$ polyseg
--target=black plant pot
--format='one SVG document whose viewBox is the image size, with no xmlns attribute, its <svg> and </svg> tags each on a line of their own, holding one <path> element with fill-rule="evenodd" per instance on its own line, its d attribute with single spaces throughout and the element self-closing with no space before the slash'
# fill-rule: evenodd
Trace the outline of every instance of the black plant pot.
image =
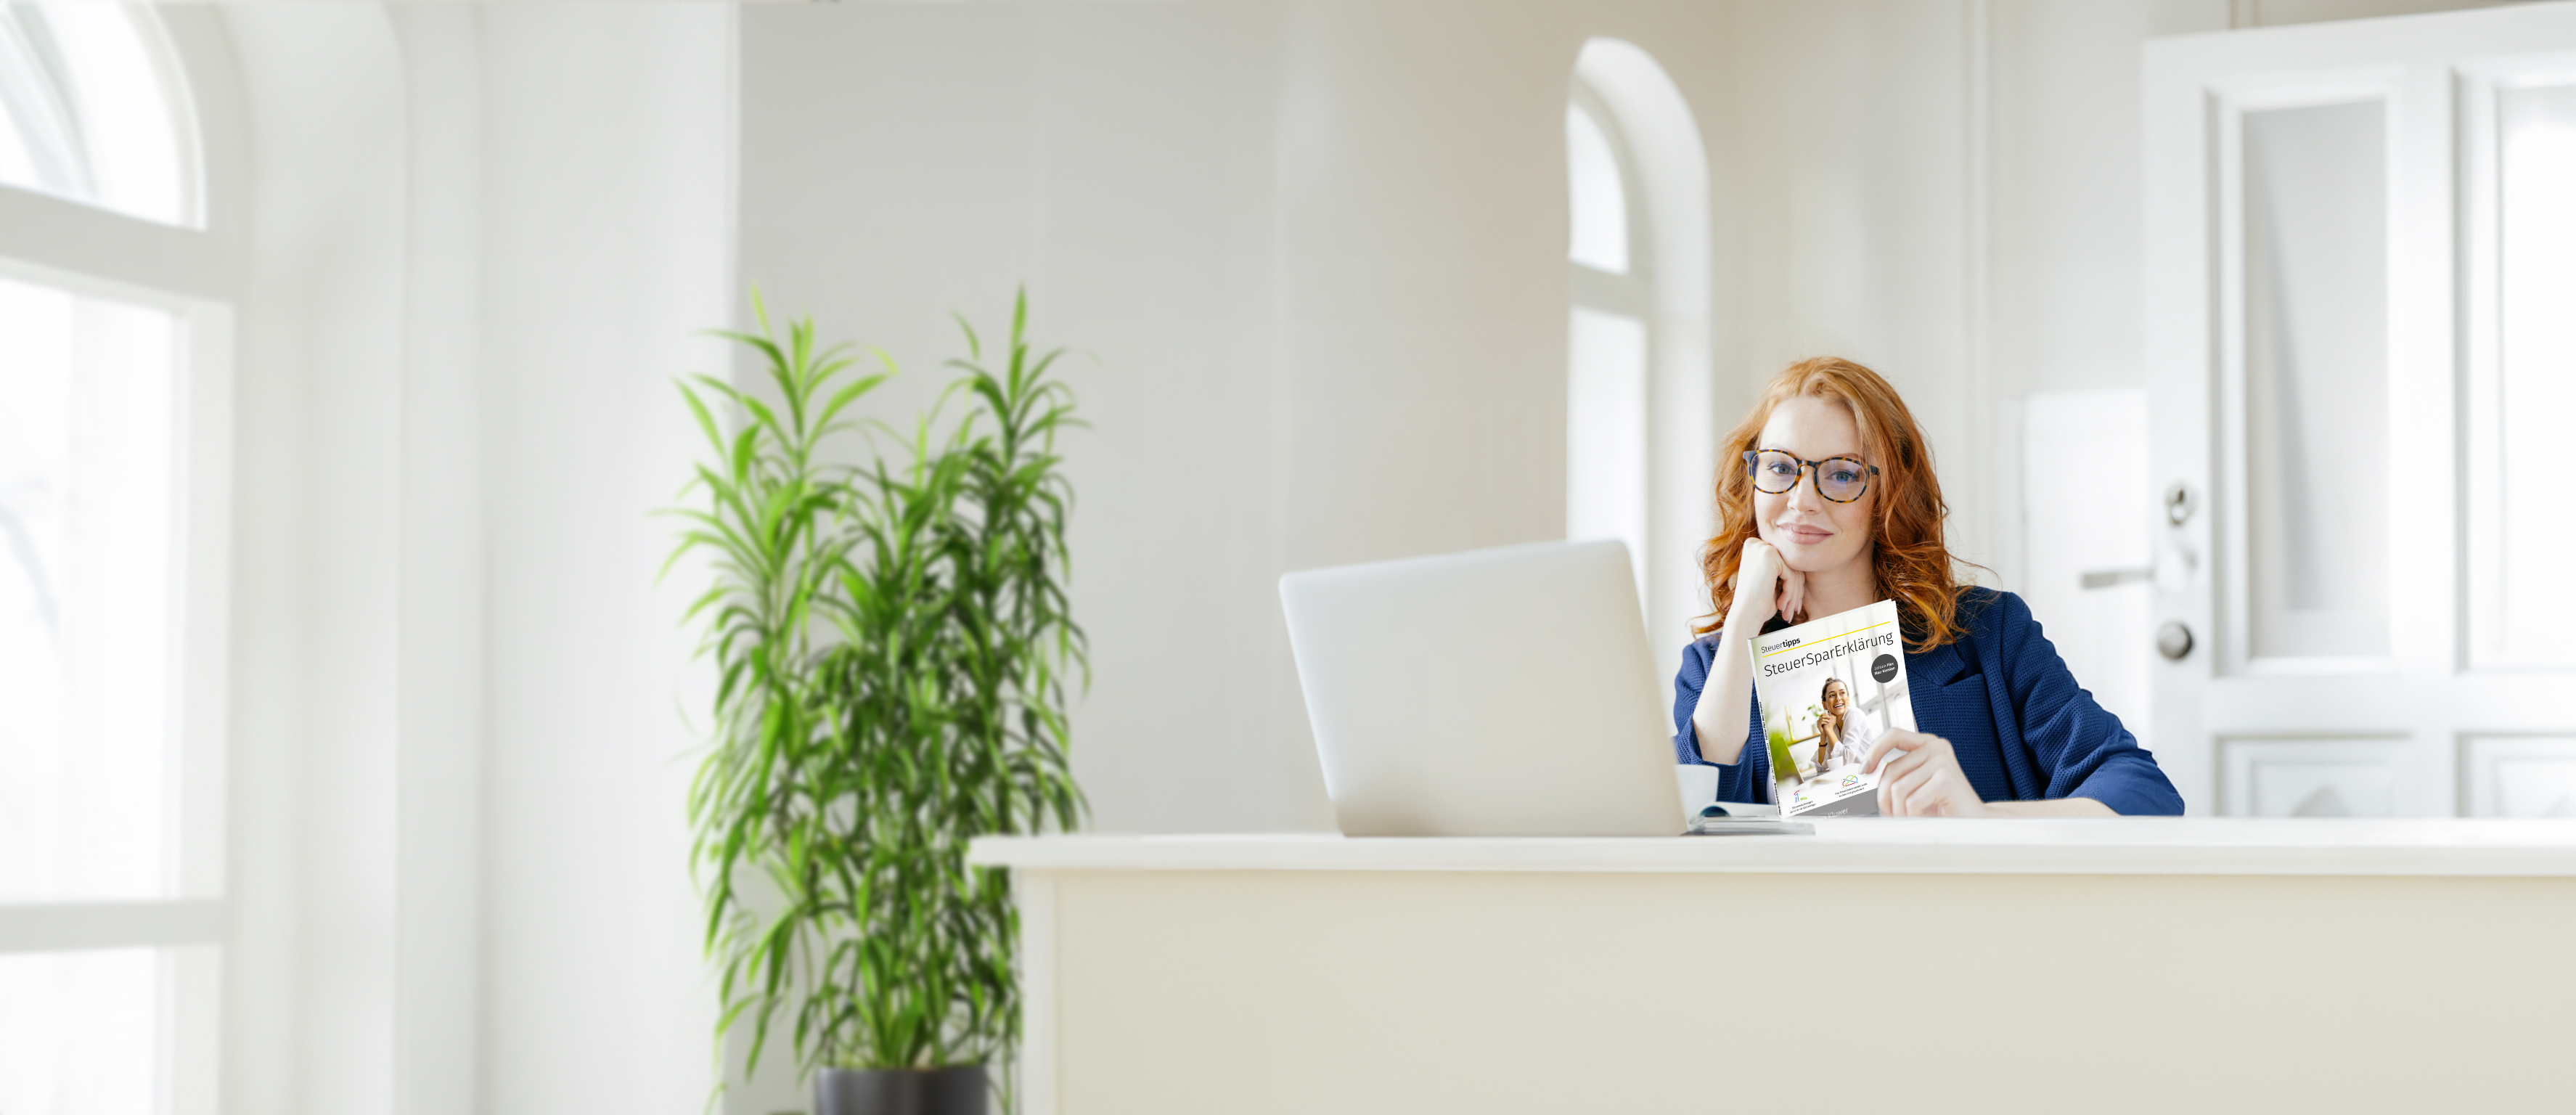
<svg viewBox="0 0 2576 1115">
<path fill-rule="evenodd" d="M 987 1072 L 981 1064 L 934 1069 L 821 1069 L 816 1078 L 816 1115 L 987 1115 Z"/>
</svg>

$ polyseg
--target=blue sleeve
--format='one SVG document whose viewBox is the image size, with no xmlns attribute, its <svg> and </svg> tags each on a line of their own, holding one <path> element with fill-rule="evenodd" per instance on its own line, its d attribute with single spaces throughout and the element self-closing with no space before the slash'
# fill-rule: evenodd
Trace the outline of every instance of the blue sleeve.
<svg viewBox="0 0 2576 1115">
<path fill-rule="evenodd" d="M 2121 815 L 2180 815 L 2184 806 L 2176 788 L 2126 728 L 2079 686 L 2018 595 L 2000 594 L 1999 652 L 2022 738 L 2036 756 L 2048 782 L 2043 798 L 2084 797 L 2094 799 Z"/>
<path fill-rule="evenodd" d="M 1758 697 L 1748 702 L 1748 726 L 1745 746 L 1734 765 L 1705 762 L 1698 754 L 1696 734 L 1691 719 L 1713 660 L 1714 643 L 1704 638 L 1686 646 L 1675 682 L 1676 699 L 1673 713 L 1677 731 L 1673 740 L 1678 764 L 1712 766 L 1720 772 L 1716 800 L 1759 804 L 1768 802 L 1767 786 L 1769 779 L 1768 750 L 1761 739 Z"/>
</svg>

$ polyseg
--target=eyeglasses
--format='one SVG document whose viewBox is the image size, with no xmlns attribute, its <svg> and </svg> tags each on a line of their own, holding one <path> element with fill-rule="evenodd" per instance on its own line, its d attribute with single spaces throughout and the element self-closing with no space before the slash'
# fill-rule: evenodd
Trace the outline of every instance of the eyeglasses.
<svg viewBox="0 0 2576 1115">
<path fill-rule="evenodd" d="M 1870 478 L 1880 473 L 1877 468 L 1852 457 L 1837 456 L 1820 461 L 1809 461 L 1780 450 L 1745 451 L 1743 456 L 1748 474 L 1756 490 L 1768 494 L 1780 494 L 1792 491 L 1808 468 L 1814 469 L 1814 488 L 1824 499 L 1839 503 L 1853 502 L 1866 493 Z"/>
</svg>

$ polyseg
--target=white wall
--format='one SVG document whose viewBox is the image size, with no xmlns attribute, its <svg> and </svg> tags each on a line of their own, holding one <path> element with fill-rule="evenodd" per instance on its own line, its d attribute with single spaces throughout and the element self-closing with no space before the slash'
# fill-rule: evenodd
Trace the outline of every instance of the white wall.
<svg viewBox="0 0 2576 1115">
<path fill-rule="evenodd" d="M 1080 500 L 1073 521 L 1075 610 L 1091 636 L 1097 685 L 1076 719 L 1075 767 L 1104 826 L 1205 828 L 1328 827 L 1312 762 L 1284 744 L 1303 723 L 1269 586 L 1295 522 L 1286 447 L 1293 435 L 1291 359 L 1282 352 L 1272 125 L 1286 25 L 1274 7 L 1252 5 L 752 7 L 743 13 L 742 273 L 778 313 L 812 311 L 825 337 L 883 346 L 904 368 L 872 410 L 907 422 L 949 376 L 937 362 L 964 352 L 948 312 L 964 312 L 989 336 L 1004 328 L 1014 286 L 1029 283 L 1036 341 L 1083 349 L 1061 367 L 1094 427 L 1066 439 Z M 1125 761 L 1138 739 L 1161 761 Z"/>
<path fill-rule="evenodd" d="M 402 740 L 394 802 L 398 925 L 395 946 L 395 1109 L 426 1113 L 471 1111 L 475 1099 L 480 927 L 482 908 L 477 869 L 483 710 L 484 582 L 478 375 L 479 79 L 475 20 L 465 8 L 416 6 L 391 9 L 408 83 L 403 126 L 410 142 L 405 239 L 404 371 L 398 402 L 399 693 L 395 717 Z"/>
<path fill-rule="evenodd" d="M 675 622 L 691 571 L 654 586 L 671 531 L 650 517 L 684 481 L 695 436 L 673 404 L 672 378 L 724 358 L 692 330 L 724 319 L 731 264 L 732 11 L 720 6 L 379 7 L 232 7 L 224 15 L 248 110 L 250 260 L 240 356 L 232 877 L 224 1086 L 228 1111 L 407 1112 L 701 1111 L 712 1084 L 713 991 L 699 952 L 684 816 L 690 643 Z"/>
<path fill-rule="evenodd" d="M 482 10 L 482 379 L 486 722 L 482 840 L 481 1109 L 495 1115 L 623 1111 L 692 1115 L 711 1086 L 712 986 L 698 948 L 699 906 L 688 872 L 684 798 L 696 737 L 682 717 L 710 691 L 686 664 L 693 644 L 677 626 L 690 591 L 687 569 L 655 587 L 674 530 L 650 513 L 676 498 L 698 442 L 672 387 L 684 371 L 721 368 L 722 352 L 695 331 L 724 317 L 731 285 L 732 18 L 720 5 L 504 5 Z"/>
<path fill-rule="evenodd" d="M 1556 537 L 1563 527 L 1563 95 L 1585 27 L 1546 6 L 1521 12 L 1536 28 L 1456 49 L 1450 37 L 1481 5 L 1246 4 L 756 8 L 744 14 L 743 273 L 783 308 L 811 309 L 827 335 L 886 346 L 913 381 L 881 397 L 879 414 L 909 415 L 944 376 L 932 365 L 957 349 L 949 309 L 995 324 L 1015 283 L 1030 284 L 1040 338 L 1095 354 L 1067 368 L 1095 429 L 1072 436 L 1076 613 L 1092 634 L 1096 685 L 1076 717 L 1075 763 L 1102 829 L 1322 829 L 1330 824 L 1276 605 L 1275 577 L 1288 569 Z"/>
<path fill-rule="evenodd" d="M 334 1102 L 367 1111 L 392 1108 L 395 894 L 397 463 L 403 296 L 404 132 L 400 51 L 381 9 L 350 6 L 308 13 L 258 7 L 226 13 L 245 88 L 254 163 L 247 220 L 254 233 L 239 336 L 235 645 L 234 802 L 234 883 L 224 1083 L 227 1109 L 303 1110 Z"/>
</svg>

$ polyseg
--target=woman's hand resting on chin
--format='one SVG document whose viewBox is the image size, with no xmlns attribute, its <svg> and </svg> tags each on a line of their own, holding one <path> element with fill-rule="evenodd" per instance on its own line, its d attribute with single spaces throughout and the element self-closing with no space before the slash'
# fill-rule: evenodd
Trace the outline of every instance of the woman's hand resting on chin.
<svg viewBox="0 0 2576 1115">
<path fill-rule="evenodd" d="M 1966 779 L 1949 740 L 1917 731 L 1895 730 L 1879 740 L 1864 759 L 1863 771 L 1880 771 L 1878 802 L 1881 816 L 1974 818 L 1995 815 Z"/>
<path fill-rule="evenodd" d="M 1788 566 L 1779 550 L 1757 536 L 1744 541 L 1737 574 L 1734 579 L 1735 595 L 1732 607 L 1758 611 L 1762 603 L 1770 604 L 1771 613 L 1747 615 L 1744 630 L 1747 638 L 1775 615 L 1794 623 L 1805 606 L 1806 577 L 1803 573 Z"/>
</svg>

